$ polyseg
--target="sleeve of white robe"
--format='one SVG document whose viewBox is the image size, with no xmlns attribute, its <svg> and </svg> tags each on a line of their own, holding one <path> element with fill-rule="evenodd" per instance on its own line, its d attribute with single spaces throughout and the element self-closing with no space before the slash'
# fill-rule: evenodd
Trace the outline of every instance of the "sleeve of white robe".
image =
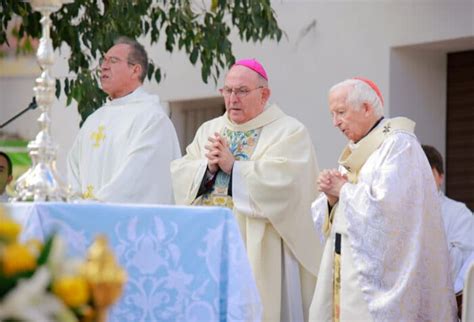
<svg viewBox="0 0 474 322">
<path fill-rule="evenodd" d="M 172 194 L 171 177 L 169 170 L 169 165 L 174 158 L 177 152 L 175 132 L 170 120 L 164 115 L 153 115 L 144 127 L 138 126 L 131 134 L 128 144 L 127 155 L 124 162 L 109 182 L 94 194 L 100 200 L 106 200 L 110 202 L 127 200 L 132 203 L 137 202 L 169 204 L 173 202 Z"/>
<path fill-rule="evenodd" d="M 175 200 L 177 205 L 190 205 L 196 197 L 207 167 L 207 159 L 204 155 L 206 151 L 204 146 L 208 143 L 208 137 L 214 133 L 219 131 L 218 127 L 215 126 L 213 122 L 205 122 L 198 130 L 191 144 L 187 146 L 185 156 L 179 159 L 175 160 L 171 163 L 171 172 L 173 179 L 172 181 Z"/>
<path fill-rule="evenodd" d="M 474 249 L 474 218 L 471 211 L 462 203 L 453 200 L 443 196 L 443 205 L 442 203 L 443 218 L 451 261 L 452 276 L 454 281 L 463 264 L 466 259 Z"/>
<path fill-rule="evenodd" d="M 329 214 L 328 203 L 327 196 L 322 192 L 317 199 L 312 203 L 311 208 L 312 216 L 314 224 L 315 229 L 319 237 L 322 244 L 324 244 L 326 240 L 326 237 L 323 230 L 323 226 L 325 221 Z"/>
</svg>

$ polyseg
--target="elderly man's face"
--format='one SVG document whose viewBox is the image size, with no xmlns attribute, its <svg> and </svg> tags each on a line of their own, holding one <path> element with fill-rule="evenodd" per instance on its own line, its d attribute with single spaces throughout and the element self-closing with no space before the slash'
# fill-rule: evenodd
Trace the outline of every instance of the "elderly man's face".
<svg viewBox="0 0 474 322">
<path fill-rule="evenodd" d="M 9 170 L 8 165 L 8 163 L 4 156 L 0 156 L 0 194 L 4 194 L 6 186 L 11 182 L 12 178 L 12 176 L 8 175 Z"/>
<path fill-rule="evenodd" d="M 130 51 L 130 46 L 126 44 L 119 44 L 110 48 L 103 58 L 101 66 L 101 74 L 100 79 L 103 91 L 108 94 L 110 98 L 115 99 L 127 95 L 136 88 L 139 83 L 137 78 L 138 76 L 137 69 L 139 65 L 129 64 L 128 59 L 128 55 Z"/>
<path fill-rule="evenodd" d="M 372 107 L 366 104 L 364 104 L 358 111 L 346 103 L 346 99 L 348 92 L 348 87 L 341 87 L 343 88 L 338 88 L 330 93 L 329 98 L 329 107 L 332 117 L 333 125 L 341 130 L 342 133 L 351 141 L 356 142 L 366 135 L 372 126 L 372 117 L 370 117 L 373 111 Z"/>
<path fill-rule="evenodd" d="M 237 124 L 241 124 L 249 121 L 263 112 L 266 103 L 270 94 L 270 89 L 261 85 L 258 74 L 246 67 L 242 66 L 233 66 L 226 76 L 223 92 L 226 107 L 228 115 L 231 121 Z"/>
</svg>

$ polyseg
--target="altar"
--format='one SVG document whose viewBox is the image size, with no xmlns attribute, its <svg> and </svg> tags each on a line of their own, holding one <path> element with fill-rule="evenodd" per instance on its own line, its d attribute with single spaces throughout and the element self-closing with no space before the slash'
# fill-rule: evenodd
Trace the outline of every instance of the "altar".
<svg viewBox="0 0 474 322">
<path fill-rule="evenodd" d="M 120 265 L 126 269 L 128 276 L 123 295 L 110 311 L 109 321 L 137 321 L 147 322 L 170 321 L 260 321 L 262 310 L 258 293 L 237 224 L 232 214 L 228 209 L 213 207 L 191 207 L 128 205 L 93 203 L 17 203 L 7 205 L 8 212 L 23 226 L 21 240 L 35 239 L 44 240 L 50 233 L 57 232 L 66 242 L 69 255 L 84 258 L 87 249 L 98 234 L 106 235 Z"/>
</svg>

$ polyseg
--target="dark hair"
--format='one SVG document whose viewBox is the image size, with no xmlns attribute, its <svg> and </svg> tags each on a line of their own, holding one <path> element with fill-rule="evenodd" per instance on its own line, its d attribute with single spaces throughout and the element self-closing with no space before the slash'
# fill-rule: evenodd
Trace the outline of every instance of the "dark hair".
<svg viewBox="0 0 474 322">
<path fill-rule="evenodd" d="M 0 152 L 0 156 L 2 156 L 6 159 L 8 167 L 8 175 L 11 176 L 12 174 L 12 162 L 9 156 L 5 153 L 1 151 Z"/>
<path fill-rule="evenodd" d="M 143 83 L 147 74 L 148 68 L 148 56 L 146 51 L 142 45 L 135 40 L 127 37 L 118 37 L 114 42 L 115 45 L 121 44 L 125 44 L 131 47 L 131 51 L 130 51 L 127 59 L 130 64 L 136 64 L 141 65 L 142 69 L 142 74 L 141 72 L 140 79 L 142 83 Z"/>
<path fill-rule="evenodd" d="M 437 149 L 432 146 L 426 145 L 422 145 L 422 147 L 425 153 L 431 167 L 432 168 L 436 169 L 436 170 L 440 175 L 444 174 L 443 165 L 443 159 L 440 153 Z"/>
</svg>

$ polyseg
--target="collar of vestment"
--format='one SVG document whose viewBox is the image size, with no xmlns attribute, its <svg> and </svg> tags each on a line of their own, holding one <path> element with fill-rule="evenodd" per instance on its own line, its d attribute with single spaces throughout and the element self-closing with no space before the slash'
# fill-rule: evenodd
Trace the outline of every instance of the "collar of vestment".
<svg viewBox="0 0 474 322">
<path fill-rule="evenodd" d="M 142 85 L 129 94 L 122 97 L 111 100 L 109 98 L 105 106 L 114 106 L 125 105 L 138 102 L 142 102 L 145 96 L 146 97 L 150 97 L 150 96 L 154 97 L 157 95 L 151 95 L 146 92 L 143 87 Z"/>
<path fill-rule="evenodd" d="M 344 149 L 339 159 L 339 164 L 345 168 L 348 172 L 349 181 L 353 183 L 357 182 L 357 177 L 361 168 L 372 153 L 379 148 L 383 141 L 394 133 L 401 130 L 410 133 L 414 133 L 415 122 L 405 117 L 399 117 L 391 119 L 385 119 L 375 128 L 357 143 L 350 142 Z"/>
<path fill-rule="evenodd" d="M 254 118 L 245 123 L 241 124 L 237 124 L 232 122 L 228 117 L 227 111 L 223 116 L 225 123 L 227 128 L 233 131 L 248 131 L 254 129 L 259 128 L 268 124 L 280 118 L 285 115 L 281 109 L 275 104 L 273 104 L 265 108 L 263 112 Z"/>
</svg>

